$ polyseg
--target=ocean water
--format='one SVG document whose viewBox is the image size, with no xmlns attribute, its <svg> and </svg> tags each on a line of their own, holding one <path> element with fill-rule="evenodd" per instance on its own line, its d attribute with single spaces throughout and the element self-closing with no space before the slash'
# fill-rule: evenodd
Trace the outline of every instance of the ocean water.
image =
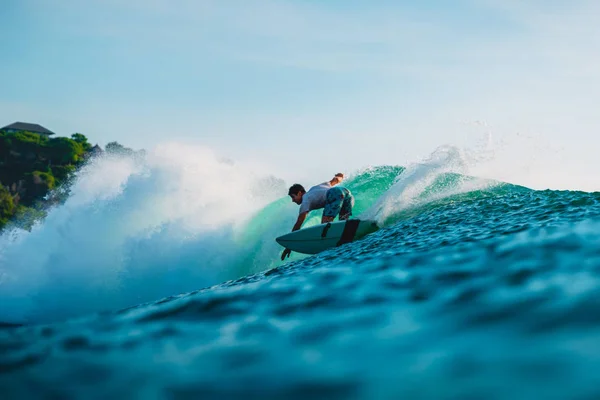
<svg viewBox="0 0 600 400">
<path fill-rule="evenodd" d="M 288 183 L 252 167 L 224 160 L 207 150 L 198 158 L 198 148 L 187 154 L 177 145 L 145 160 L 103 158 L 86 167 L 74 182 L 70 199 L 29 232 L 11 230 L 0 239 L 0 399 L 47 398 L 127 398 L 162 399 L 251 398 L 397 399 L 406 398 L 491 399 L 600 399 L 596 368 L 600 363 L 600 193 L 540 190 L 472 177 L 457 167 L 461 156 L 451 148 L 440 149 L 424 162 L 406 166 L 375 166 L 351 173 L 346 183 L 356 197 L 355 216 L 376 219 L 382 229 L 360 240 L 313 256 L 295 254 L 283 264 L 275 237 L 290 230 L 298 210 L 285 195 Z M 223 176 L 245 196 L 233 196 L 221 180 Z M 318 224 L 320 216 L 313 212 L 306 225 Z"/>
</svg>

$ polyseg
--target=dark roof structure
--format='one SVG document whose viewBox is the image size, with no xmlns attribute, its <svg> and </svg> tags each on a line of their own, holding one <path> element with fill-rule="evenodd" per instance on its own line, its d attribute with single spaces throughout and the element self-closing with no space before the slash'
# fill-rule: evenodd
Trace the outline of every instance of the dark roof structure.
<svg viewBox="0 0 600 400">
<path fill-rule="evenodd" d="M 40 125 L 36 124 L 20 122 L 16 122 L 6 126 L 0 129 L 1 130 L 7 130 L 24 131 L 31 132 L 48 135 L 52 135 L 55 133 Z"/>
</svg>

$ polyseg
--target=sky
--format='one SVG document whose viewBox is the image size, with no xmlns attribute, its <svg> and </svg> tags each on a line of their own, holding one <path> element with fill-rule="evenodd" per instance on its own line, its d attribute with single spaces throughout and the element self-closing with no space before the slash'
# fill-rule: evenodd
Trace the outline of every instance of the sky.
<svg viewBox="0 0 600 400">
<path fill-rule="evenodd" d="M 452 145 L 488 157 L 472 166 L 473 174 L 538 188 L 600 190 L 600 158 L 595 155 L 600 146 L 600 2 L 584 0 L 423 0 L 419 1 L 387 0 L 218 0 L 2 0 L 0 34 L 0 126 L 20 121 L 40 124 L 64 137 L 78 131 L 102 146 L 113 140 L 135 149 L 151 149 L 165 141 L 209 147 L 229 158 L 256 160 L 288 180 L 329 178 L 332 173 L 379 165 L 405 165 L 423 160 L 439 146 Z"/>
</svg>

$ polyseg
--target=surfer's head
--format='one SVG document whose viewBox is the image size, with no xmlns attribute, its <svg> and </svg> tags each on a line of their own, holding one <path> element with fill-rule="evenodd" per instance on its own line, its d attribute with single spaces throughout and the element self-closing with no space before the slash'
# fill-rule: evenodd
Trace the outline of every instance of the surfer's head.
<svg viewBox="0 0 600 400">
<path fill-rule="evenodd" d="M 344 174 L 342 173 L 337 173 L 332 179 L 330 182 L 330 183 L 332 186 L 336 185 L 340 183 L 344 180 Z"/>
<path fill-rule="evenodd" d="M 299 184 L 293 184 L 289 189 L 288 194 L 291 198 L 293 202 L 299 205 L 302 203 L 302 198 L 304 193 L 306 193 L 306 192 L 303 186 Z"/>
</svg>

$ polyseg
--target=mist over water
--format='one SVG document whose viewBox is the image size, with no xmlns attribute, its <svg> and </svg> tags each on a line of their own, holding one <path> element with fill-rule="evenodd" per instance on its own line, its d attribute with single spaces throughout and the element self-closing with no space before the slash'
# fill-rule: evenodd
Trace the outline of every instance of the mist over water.
<svg viewBox="0 0 600 400">
<path fill-rule="evenodd" d="M 79 172 L 72 188 L 72 195 L 66 202 L 50 211 L 48 217 L 29 232 L 15 230 L 5 233 L 0 239 L 0 321 L 43 321 L 128 306 L 195 289 L 237 277 L 247 272 L 241 264 L 246 249 L 236 241 L 236 235 L 251 215 L 269 202 L 281 196 L 285 189 L 282 181 L 243 165 L 224 160 L 209 149 L 172 144 L 157 148 L 143 160 L 125 157 L 107 156 L 96 159 Z"/>
</svg>

